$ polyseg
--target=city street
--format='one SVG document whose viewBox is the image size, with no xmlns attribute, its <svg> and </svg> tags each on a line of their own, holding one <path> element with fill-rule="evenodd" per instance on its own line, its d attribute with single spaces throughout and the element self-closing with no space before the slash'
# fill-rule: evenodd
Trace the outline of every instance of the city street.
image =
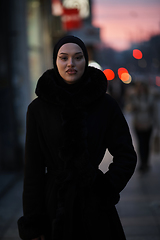
<svg viewBox="0 0 160 240">
<path fill-rule="evenodd" d="M 1 173 L 0 176 L 0 240 L 16 240 L 20 239 L 18 235 L 17 224 L 17 220 L 22 214 L 22 203 L 21 199 L 23 182 L 22 180 L 23 178 L 21 173 L 14 173 L 16 174 L 8 173 Z"/>
<path fill-rule="evenodd" d="M 160 240 L 160 172 L 160 154 L 154 154 L 152 151 L 150 158 L 150 170 L 145 173 L 139 173 L 138 169 L 136 169 L 135 173 L 126 187 L 121 193 L 121 198 L 120 202 L 116 206 L 123 225 L 127 240 Z M 0 180 L 0 240 L 17 240 L 19 239 L 17 227 L 17 220 L 22 214 L 22 204 L 21 199 L 23 182 L 22 181 L 23 177 L 22 173 L 10 174 L 12 173 L 1 173 Z M 102 164 L 101 163 L 100 167 L 103 172 L 107 171 L 108 165 L 111 160 L 111 156 L 107 153 Z M 136 148 L 136 139 L 133 132 L 131 127 L 131 131 L 133 135 L 133 141 Z M 129 116 L 127 116 L 127 117 L 130 122 Z"/>
<path fill-rule="evenodd" d="M 136 171 L 126 187 L 121 193 L 121 199 L 117 206 L 117 210 L 118 210 L 127 239 L 128 240 L 160 240 L 160 187 L 159 189 L 160 183 L 160 155 L 152 155 L 150 165 L 151 165 L 150 170 L 146 173 L 139 173 L 137 169 Z M 103 163 L 101 169 L 105 171 L 105 163 Z"/>
<path fill-rule="evenodd" d="M 90 163 L 97 164 L 105 151 L 106 143 L 117 158 L 117 164 L 111 177 L 118 180 L 115 184 L 118 190 L 132 169 L 130 159 L 134 159 L 131 153 L 132 146 L 126 137 L 128 133 L 120 113 L 115 103 L 104 96 L 106 92 L 116 100 L 128 123 L 138 159 L 135 171 L 129 182 L 120 194 L 120 200 L 116 206 L 127 240 L 160 240 L 160 16 L 160 0 L 135 1 L 103 0 L 14 0 L 10 1 L 0 0 L 0 24 L 1 28 L 0 53 L 0 240 L 20 240 L 17 222 L 23 214 L 22 200 L 24 171 L 23 172 L 25 146 L 26 146 L 27 166 L 26 171 L 38 184 L 44 167 L 43 160 L 48 167 L 48 175 L 45 179 L 48 187 L 45 192 L 47 205 L 47 211 L 56 216 L 56 220 L 52 222 L 52 235 L 57 236 L 61 230 L 61 222 L 64 237 L 68 240 L 66 234 L 74 235 L 76 240 L 94 228 L 90 219 L 97 220 L 96 228 L 99 232 L 105 230 L 106 236 L 102 239 L 95 240 L 110 240 L 108 218 L 104 225 L 98 220 L 109 214 L 110 198 L 106 200 L 105 193 L 103 202 L 107 203 L 109 208 L 96 208 L 101 199 L 95 196 L 101 189 L 110 195 L 110 182 L 102 189 L 103 186 L 88 194 L 88 200 L 84 196 L 87 186 L 96 179 L 95 172 Z M 40 192 L 45 190 L 27 179 L 26 185 L 31 191 L 24 196 L 31 196 L 36 201 L 35 209 L 42 205 L 37 203 L 41 199 Z M 106 173 L 113 158 L 107 150 L 99 168 L 102 172 Z M 28 236 L 33 235 L 30 226 L 30 221 L 25 220 L 22 229 L 27 227 Z M 146 163 L 148 159 L 149 140 L 151 136 L 149 167 Z M 40 223 L 35 219 L 34 234 L 38 235 L 35 226 Z M 117 227 L 117 239 L 111 240 L 122 240 Z M 117 178 L 117 172 L 123 167 L 123 171 Z M 29 207 L 34 215 L 32 204 L 28 203 Z M 142 162 L 140 170 L 139 148 Z M 80 235 L 77 230 L 75 235 L 75 229 L 82 229 Z M 57 207 L 52 206 L 52 201 L 57 203 Z M 102 181 L 100 177 L 95 185 Z M 31 193 L 36 193 L 38 200 Z M 103 229 L 97 227 L 98 223 Z M 27 141 L 25 145 L 26 133 Z"/>
</svg>

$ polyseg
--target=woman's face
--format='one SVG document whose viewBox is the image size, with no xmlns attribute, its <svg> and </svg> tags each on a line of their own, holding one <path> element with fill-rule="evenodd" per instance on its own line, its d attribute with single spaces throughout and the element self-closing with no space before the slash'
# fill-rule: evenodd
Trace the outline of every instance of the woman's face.
<svg viewBox="0 0 160 240">
<path fill-rule="evenodd" d="M 60 75 L 68 84 L 72 84 L 76 82 L 80 79 L 84 72 L 86 62 L 84 56 L 82 49 L 77 44 L 73 43 L 67 43 L 63 45 L 62 46 L 59 50 L 57 56 L 56 64 Z"/>
</svg>

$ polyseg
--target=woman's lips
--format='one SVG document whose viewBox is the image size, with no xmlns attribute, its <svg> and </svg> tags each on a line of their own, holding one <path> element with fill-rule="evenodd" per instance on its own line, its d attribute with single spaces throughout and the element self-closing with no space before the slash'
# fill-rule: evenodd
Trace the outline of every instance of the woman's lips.
<svg viewBox="0 0 160 240">
<path fill-rule="evenodd" d="M 77 71 L 74 69 L 68 69 L 66 72 L 69 74 L 76 74 Z"/>
</svg>

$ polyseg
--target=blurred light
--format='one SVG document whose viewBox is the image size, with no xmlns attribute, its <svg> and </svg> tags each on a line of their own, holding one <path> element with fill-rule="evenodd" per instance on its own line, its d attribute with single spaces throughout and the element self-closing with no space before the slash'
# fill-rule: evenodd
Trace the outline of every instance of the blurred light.
<svg viewBox="0 0 160 240">
<path fill-rule="evenodd" d="M 137 59 L 141 59 L 143 55 L 141 51 L 137 49 L 134 49 L 133 52 L 133 57 Z"/>
<path fill-rule="evenodd" d="M 77 8 L 80 12 L 80 14 L 81 18 L 85 18 L 89 17 L 90 13 L 89 2 L 89 0 L 63 0 L 63 6 L 66 8 Z"/>
<path fill-rule="evenodd" d="M 61 16 L 63 13 L 63 8 L 62 4 L 60 0 L 52 0 L 52 15 L 57 16 Z"/>
<path fill-rule="evenodd" d="M 121 80 L 122 80 L 122 74 L 127 73 L 128 75 L 128 70 L 125 68 L 122 67 L 118 69 L 118 75 Z"/>
<path fill-rule="evenodd" d="M 121 76 L 121 80 L 124 82 L 129 80 L 129 75 L 130 77 L 129 73 L 122 73 Z"/>
<path fill-rule="evenodd" d="M 96 68 L 102 70 L 102 68 L 97 62 L 93 61 L 89 61 L 89 66 L 91 66 Z"/>
<path fill-rule="evenodd" d="M 121 78 L 122 81 L 126 84 L 127 84 L 131 83 L 132 79 L 131 75 L 128 73 L 122 73 Z"/>
<path fill-rule="evenodd" d="M 115 77 L 115 73 L 110 69 L 105 69 L 103 72 L 105 75 L 108 81 L 109 80 L 113 80 Z"/>
<path fill-rule="evenodd" d="M 146 68 L 147 67 L 147 63 L 145 59 L 139 59 L 138 61 L 138 65 L 142 68 Z"/>
<path fill-rule="evenodd" d="M 160 76 L 156 76 L 156 85 L 160 87 Z"/>
</svg>

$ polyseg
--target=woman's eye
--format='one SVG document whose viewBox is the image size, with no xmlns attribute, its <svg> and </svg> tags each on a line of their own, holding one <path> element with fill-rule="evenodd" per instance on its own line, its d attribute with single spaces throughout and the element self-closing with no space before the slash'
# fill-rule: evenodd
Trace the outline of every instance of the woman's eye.
<svg viewBox="0 0 160 240">
<path fill-rule="evenodd" d="M 67 57 L 60 57 L 60 59 L 66 61 L 67 59 Z"/>
<path fill-rule="evenodd" d="M 76 59 L 78 60 L 80 60 L 84 57 L 82 56 L 77 56 Z"/>
</svg>

